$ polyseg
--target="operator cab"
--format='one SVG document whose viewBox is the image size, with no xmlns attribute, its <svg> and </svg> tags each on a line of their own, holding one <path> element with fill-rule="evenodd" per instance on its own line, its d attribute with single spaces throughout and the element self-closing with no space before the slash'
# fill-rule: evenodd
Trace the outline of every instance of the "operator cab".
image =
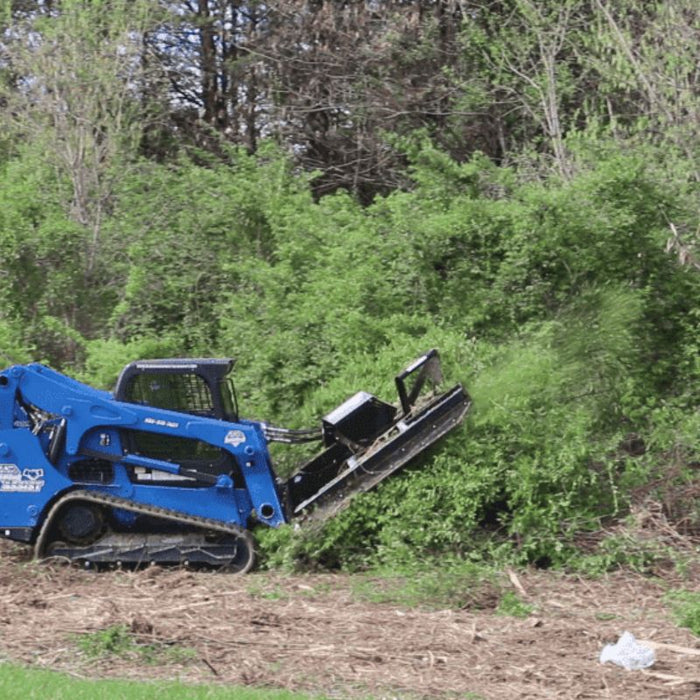
<svg viewBox="0 0 700 700">
<path fill-rule="evenodd" d="M 233 422 L 238 420 L 237 404 L 232 382 L 229 375 L 234 365 L 234 359 L 184 359 L 177 358 L 135 361 L 125 366 L 118 379 L 114 393 L 116 400 L 152 406 L 169 410 L 216 418 Z"/>
<path fill-rule="evenodd" d="M 235 360 L 210 358 L 188 359 L 174 358 L 135 361 L 125 366 L 118 379 L 114 392 L 115 400 L 234 422 L 238 420 L 237 404 L 232 381 L 229 375 Z M 130 451 L 151 458 L 177 462 L 185 468 L 214 475 L 227 474 L 233 478 L 235 486 L 241 483 L 240 470 L 230 452 L 205 442 L 189 438 L 159 434 L 140 430 L 121 430 L 123 440 Z M 136 478 L 140 481 L 157 481 L 167 478 L 163 474 L 137 468 Z"/>
</svg>

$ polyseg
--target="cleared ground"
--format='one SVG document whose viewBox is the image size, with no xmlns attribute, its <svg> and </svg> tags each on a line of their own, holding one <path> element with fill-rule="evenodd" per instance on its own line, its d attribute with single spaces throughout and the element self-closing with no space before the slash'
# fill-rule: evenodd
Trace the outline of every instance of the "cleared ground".
<svg viewBox="0 0 700 700">
<path fill-rule="evenodd" d="M 6 543 L 0 544 L 0 653 L 5 659 L 69 672 L 80 677 L 123 677 L 279 687 L 337 698 L 630 698 L 700 698 L 700 639 L 675 624 L 665 600 L 669 583 L 621 573 L 595 581 L 548 572 L 505 572 L 497 587 L 475 592 L 474 601 L 484 609 L 424 610 L 368 600 L 393 585 L 382 579 L 343 575 L 282 576 L 259 572 L 244 577 L 155 568 L 138 571 L 88 572 L 64 565 L 27 563 L 25 550 Z M 597 662 L 603 644 L 615 641 L 625 629 L 656 646 L 657 663 L 647 671 L 630 671 Z M 505 591 L 531 607 L 530 615 L 519 618 L 496 613 Z"/>
</svg>

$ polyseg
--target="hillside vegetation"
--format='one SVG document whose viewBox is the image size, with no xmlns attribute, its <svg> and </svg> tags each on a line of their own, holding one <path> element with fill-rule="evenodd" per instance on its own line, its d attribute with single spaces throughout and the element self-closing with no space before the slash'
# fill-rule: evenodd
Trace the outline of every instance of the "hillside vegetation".
<svg viewBox="0 0 700 700">
<path fill-rule="evenodd" d="M 623 563 L 647 567 L 681 549 L 692 556 L 700 532 L 698 436 L 700 432 L 700 156 L 698 67 L 688 48 L 699 45 L 699 10 L 688 0 L 652 5 L 636 2 L 378 3 L 199 3 L 198 15 L 177 2 L 5 2 L 0 26 L 0 351 L 4 364 L 39 360 L 100 387 L 111 388 L 121 366 L 132 359 L 165 356 L 237 356 L 236 385 L 243 414 L 292 427 L 306 427 L 360 388 L 394 401 L 393 375 L 431 346 L 440 349 L 446 376 L 467 386 L 475 403 L 465 427 L 407 472 L 360 499 L 321 531 L 268 533 L 262 537 L 268 564 L 341 567 L 420 562 L 431 557 L 491 558 L 596 571 Z M 657 524 L 676 534 L 675 545 L 643 533 Z M 292 457 L 279 455 L 280 471 L 291 468 Z M 190 29 L 191 44 L 173 39 Z"/>
</svg>

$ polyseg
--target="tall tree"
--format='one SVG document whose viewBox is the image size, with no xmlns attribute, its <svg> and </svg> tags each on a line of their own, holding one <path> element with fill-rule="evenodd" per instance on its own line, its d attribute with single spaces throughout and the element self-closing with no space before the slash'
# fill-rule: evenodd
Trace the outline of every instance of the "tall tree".
<svg viewBox="0 0 700 700">
<path fill-rule="evenodd" d="M 287 146 L 305 169 L 322 171 L 315 184 L 318 195 L 343 187 L 357 193 L 364 201 L 401 183 L 400 158 L 386 145 L 386 132 L 404 132 L 422 126 L 438 136 L 447 127 L 457 93 L 450 68 L 459 59 L 458 32 L 463 16 L 462 4 L 450 0 L 377 3 L 361 2 L 321 2 L 317 0 L 286 0 L 276 3 L 234 0 L 164 1 L 171 18 L 149 41 L 171 78 L 176 112 L 189 114 L 187 132 L 197 143 L 207 143 L 205 126 L 218 131 L 223 138 L 244 145 L 253 153 L 261 136 L 273 136 Z"/>
<path fill-rule="evenodd" d="M 255 51 L 268 56 L 267 68 L 275 78 L 272 91 L 274 123 L 278 137 L 292 146 L 305 167 L 322 171 L 315 185 L 319 194 L 342 187 L 355 193 L 364 201 L 370 201 L 376 192 L 386 192 L 402 184 L 401 161 L 387 143 L 387 135 L 423 128 L 439 138 L 448 127 L 457 94 L 453 76 L 459 56 L 457 33 L 464 16 L 461 2 L 436 1 L 369 3 L 286 0 L 271 13 L 265 44 Z"/>
<path fill-rule="evenodd" d="M 216 132 L 230 142 L 245 144 L 251 151 L 255 149 L 260 126 L 257 121 L 259 102 L 256 87 L 256 61 L 243 51 L 243 46 L 250 41 L 251 35 L 258 32 L 267 12 L 263 3 L 239 0 L 160 0 L 162 17 L 157 31 L 149 34 L 146 41 L 149 54 L 160 66 L 168 81 L 170 97 L 170 125 L 183 141 L 216 148 Z"/>
<path fill-rule="evenodd" d="M 643 134 L 643 138 L 672 146 L 695 164 L 694 177 L 700 181 L 700 169 L 696 166 L 700 161 L 700 65 L 697 48 L 700 44 L 700 7 L 692 0 L 672 0 L 662 3 L 640 4 L 627 0 L 613 3 L 606 0 L 595 0 L 596 15 L 595 30 L 589 37 L 591 58 L 600 77 L 601 90 L 592 96 L 601 112 L 605 108 L 616 127 Z"/>
<path fill-rule="evenodd" d="M 119 243 L 104 235 L 104 224 L 112 209 L 115 186 L 137 153 L 144 126 L 144 114 L 140 91 L 143 84 L 143 63 L 141 59 L 141 38 L 151 22 L 151 4 L 145 0 L 65 0 L 54 7 L 40 2 L 37 10 L 13 16 L 2 39 L 6 69 L 13 78 L 6 82 L 1 96 L 7 106 L 0 117 L 4 134 L 12 134 L 17 150 L 31 154 L 31 160 L 46 173 L 54 172 L 41 183 L 52 188 L 50 193 L 37 193 L 37 201 L 52 202 L 44 212 L 37 203 L 35 231 L 41 229 L 43 237 L 64 241 L 57 249 L 43 241 L 36 242 L 47 258 L 34 260 L 56 279 L 67 274 L 66 265 L 70 265 L 70 294 L 55 294 L 40 304 L 45 318 L 61 319 L 64 331 L 74 339 L 96 332 L 101 301 L 107 304 L 111 292 L 106 281 L 113 278 L 119 265 Z M 43 228 L 50 209 L 54 230 Z M 63 211 L 64 223 L 58 223 L 55 204 Z M 86 303 L 83 295 L 92 289 L 93 304 Z M 74 341 L 65 346 L 68 354 L 77 352 Z M 49 289 L 52 281 L 46 281 L 40 288 Z M 28 242 L 17 239 L 18 247 Z"/>
</svg>

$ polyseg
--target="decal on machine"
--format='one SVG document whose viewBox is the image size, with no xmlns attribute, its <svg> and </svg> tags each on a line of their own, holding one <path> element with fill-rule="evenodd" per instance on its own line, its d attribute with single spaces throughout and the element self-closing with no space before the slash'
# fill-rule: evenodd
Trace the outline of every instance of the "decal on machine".
<svg viewBox="0 0 700 700">
<path fill-rule="evenodd" d="M 234 446 L 232 447 L 237 447 L 241 444 L 246 441 L 245 435 L 242 431 L 238 430 L 230 430 L 227 434 L 224 440 L 225 444 L 230 444 Z"/>
<path fill-rule="evenodd" d="M 151 425 L 155 425 L 163 427 L 174 428 L 179 428 L 179 423 L 171 421 L 167 421 L 162 419 L 158 419 L 150 417 L 145 417 L 143 423 Z"/>
<path fill-rule="evenodd" d="M 0 492 L 16 492 L 35 493 L 41 491 L 45 484 L 43 469 L 32 469 L 26 468 L 22 471 L 16 464 L 0 464 Z"/>
</svg>

